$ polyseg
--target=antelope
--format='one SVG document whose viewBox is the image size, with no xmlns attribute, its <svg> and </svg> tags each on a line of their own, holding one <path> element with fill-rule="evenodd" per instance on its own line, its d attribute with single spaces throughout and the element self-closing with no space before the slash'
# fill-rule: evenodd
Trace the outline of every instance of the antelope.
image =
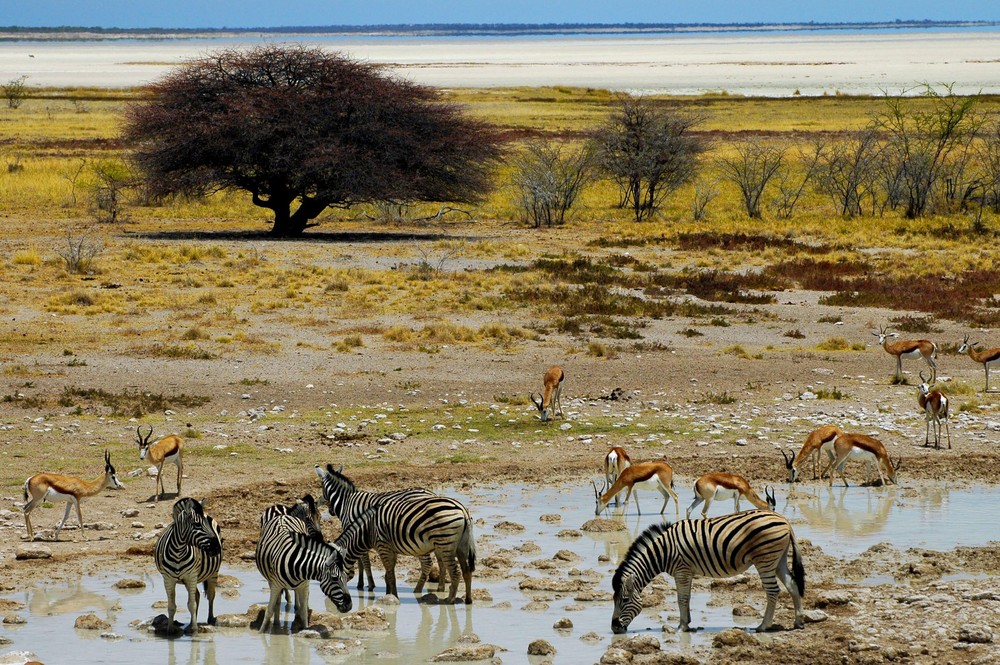
<svg viewBox="0 0 1000 665">
<path fill-rule="evenodd" d="M 627 493 L 623 504 L 627 505 L 634 490 L 639 489 L 660 491 L 664 501 L 659 514 L 663 514 L 669 499 L 673 498 L 679 516 L 679 500 L 673 488 L 672 468 L 666 462 L 655 461 L 631 465 L 623 470 L 612 485 L 602 494 L 593 482 L 596 502 L 595 515 L 599 515 L 607 506 L 611 499 L 627 488 Z M 636 499 L 637 512 L 641 515 L 641 510 Z"/>
<path fill-rule="evenodd" d="M 864 461 L 866 465 L 866 483 L 870 482 L 871 465 L 874 461 L 881 482 L 885 486 L 886 478 L 895 484 L 898 471 L 901 466 L 901 458 L 893 462 L 888 455 L 884 446 L 881 442 L 870 436 L 862 434 L 849 434 L 845 433 L 837 437 L 834 443 L 835 458 L 826 466 L 821 474 L 829 470 L 829 484 L 832 488 L 834 470 L 839 472 L 846 488 L 848 485 L 844 472 L 847 461 L 854 460 Z M 882 469 L 884 465 L 886 472 L 884 476 Z"/>
<path fill-rule="evenodd" d="M 169 463 L 177 466 L 177 497 L 180 497 L 183 471 L 183 440 L 177 435 L 169 435 L 151 444 L 150 439 L 154 430 L 150 424 L 148 433 L 144 436 L 141 431 L 141 426 L 137 427 L 137 437 L 140 456 L 141 461 L 148 456 L 157 469 L 156 490 L 155 499 L 157 502 L 165 491 L 162 472 L 164 464 Z"/>
<path fill-rule="evenodd" d="M 606 487 L 611 487 L 625 468 L 629 467 L 631 462 L 628 454 L 623 447 L 617 446 L 611 448 L 604 458 L 604 470 Z M 614 495 L 615 505 L 619 505 L 618 495 Z"/>
<path fill-rule="evenodd" d="M 888 339 L 898 337 L 898 333 L 889 333 L 887 328 L 880 328 L 880 332 L 871 334 L 879 338 L 879 343 L 885 351 L 896 357 L 896 370 L 894 380 L 898 384 L 902 379 L 902 358 L 911 359 L 923 358 L 930 368 L 932 373 L 932 383 L 936 381 L 937 364 L 935 359 L 937 355 L 937 347 L 935 343 L 929 340 L 904 340 L 890 343 Z"/>
<path fill-rule="evenodd" d="M 986 385 L 985 392 L 990 393 L 989 383 L 990 366 L 996 364 L 1000 363 L 1000 347 L 988 349 L 980 352 L 975 349 L 979 342 L 969 343 L 969 335 L 964 335 L 963 341 L 958 350 L 958 354 L 967 354 L 974 361 L 983 365 L 985 370 L 986 380 Z"/>
<path fill-rule="evenodd" d="M 832 460 L 833 454 L 832 444 L 834 440 L 843 433 L 838 426 L 826 425 L 811 431 L 797 455 L 792 457 L 781 450 L 787 468 L 789 472 L 788 482 L 793 483 L 798 479 L 800 466 L 811 458 L 813 463 L 813 480 L 817 480 L 817 472 L 822 452 L 826 452 Z"/>
<path fill-rule="evenodd" d="M 766 499 L 762 499 L 753 489 L 745 478 L 740 475 L 722 472 L 705 474 L 698 478 L 694 485 L 694 500 L 687 510 L 686 516 L 689 520 L 691 511 L 701 503 L 705 503 L 701 516 L 705 518 L 713 499 L 734 498 L 734 512 L 739 512 L 740 499 L 745 498 L 756 507 L 763 510 L 774 510 L 776 506 L 776 500 L 771 487 L 765 487 L 765 495 Z"/>
<path fill-rule="evenodd" d="M 935 449 L 940 449 L 941 424 L 943 419 L 948 438 L 948 449 L 951 449 L 949 406 L 949 401 L 946 395 L 938 390 L 931 390 L 921 371 L 920 375 L 921 383 L 918 387 L 918 402 L 925 415 L 926 424 L 925 433 L 925 448 L 929 445 L 930 429 L 934 427 Z"/>
<path fill-rule="evenodd" d="M 105 468 L 103 474 L 91 482 L 75 477 L 52 473 L 38 473 L 25 480 L 23 487 L 23 498 L 25 502 L 23 509 L 29 542 L 34 540 L 33 530 L 29 514 L 44 501 L 67 502 L 64 516 L 57 526 L 53 540 L 58 541 L 59 534 L 68 519 L 72 507 L 75 506 L 81 530 L 83 526 L 80 502 L 83 498 L 96 495 L 106 488 L 123 489 L 124 487 L 117 478 L 115 469 L 111 463 L 109 451 L 105 450 Z"/>
<path fill-rule="evenodd" d="M 560 398 L 562 383 L 564 379 L 564 371 L 558 366 L 552 366 L 546 372 L 543 378 L 544 391 L 536 401 L 535 393 L 530 393 L 530 398 L 537 408 L 542 422 L 547 422 L 555 415 L 562 416 L 562 411 Z"/>
</svg>

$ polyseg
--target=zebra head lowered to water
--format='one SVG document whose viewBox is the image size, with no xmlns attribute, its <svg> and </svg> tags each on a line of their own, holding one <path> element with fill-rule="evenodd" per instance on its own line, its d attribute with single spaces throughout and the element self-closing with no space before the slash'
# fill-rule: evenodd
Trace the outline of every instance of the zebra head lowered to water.
<svg viewBox="0 0 1000 665">
<path fill-rule="evenodd" d="M 208 624 L 215 624 L 214 607 L 215 590 L 222 559 L 222 544 L 221 531 L 214 519 L 205 514 L 201 502 L 191 498 L 183 498 L 175 502 L 173 509 L 173 523 L 167 526 L 158 538 L 154 547 L 154 561 L 163 578 L 168 602 L 168 630 L 172 630 L 176 608 L 175 586 L 180 581 L 188 590 L 188 606 L 190 622 L 184 629 L 186 633 L 197 629 L 197 613 L 199 602 L 197 584 L 203 582 L 209 605 Z"/>
<path fill-rule="evenodd" d="M 340 612 L 348 612 L 352 606 L 352 600 L 343 577 L 346 567 L 343 548 L 336 543 L 330 544 L 315 539 L 305 521 L 293 515 L 283 514 L 263 522 L 255 553 L 255 561 L 258 569 L 269 585 L 270 597 L 260 629 L 262 633 L 268 630 L 272 619 L 278 620 L 276 609 L 282 593 L 286 588 L 295 590 L 296 620 L 301 627 L 308 625 L 309 580 L 319 580 L 321 590 L 334 604 Z"/>
<path fill-rule="evenodd" d="M 696 577 L 724 578 L 737 575 L 754 566 L 760 576 L 767 598 L 767 606 L 758 632 L 767 630 L 772 624 L 779 588 L 777 583 L 779 579 L 792 596 L 795 612 L 795 628 L 803 627 L 801 599 L 805 590 L 805 574 L 793 532 L 787 519 L 771 511 L 759 510 L 700 520 L 685 520 L 672 524 L 655 524 L 646 529 L 633 543 L 613 576 L 614 606 L 611 627 L 615 635 L 626 632 L 630 623 L 642 610 L 641 596 L 643 590 L 654 577 L 663 572 L 674 576 L 680 613 L 680 629 L 690 632 L 690 599 L 692 580 Z M 789 572 L 788 559 L 789 544 L 792 549 L 792 566 Z"/>
</svg>

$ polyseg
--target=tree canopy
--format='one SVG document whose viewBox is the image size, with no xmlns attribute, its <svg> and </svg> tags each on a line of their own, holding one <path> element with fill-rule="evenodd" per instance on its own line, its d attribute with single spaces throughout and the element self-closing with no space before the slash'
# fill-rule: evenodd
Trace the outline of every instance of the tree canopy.
<svg viewBox="0 0 1000 665">
<path fill-rule="evenodd" d="M 379 201 L 474 202 L 490 190 L 492 169 L 501 154 L 499 134 L 487 123 L 465 117 L 457 105 L 441 102 L 435 90 L 391 77 L 376 66 L 317 48 L 269 45 L 246 50 L 223 50 L 183 65 L 149 87 L 147 98 L 126 108 L 124 136 L 134 146 L 136 160 L 152 193 L 202 195 L 221 190 L 242 190 L 251 194 L 253 203 L 273 211 L 273 236 L 299 236 L 327 207 Z"/>
</svg>

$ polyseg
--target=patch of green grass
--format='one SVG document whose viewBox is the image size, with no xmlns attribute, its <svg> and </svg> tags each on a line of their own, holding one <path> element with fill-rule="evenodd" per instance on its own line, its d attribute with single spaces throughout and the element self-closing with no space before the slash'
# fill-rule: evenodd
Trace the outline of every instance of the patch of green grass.
<svg viewBox="0 0 1000 665">
<path fill-rule="evenodd" d="M 817 398 L 823 400 L 840 400 L 847 399 L 848 395 L 839 390 L 839 388 L 835 387 L 831 389 L 819 389 L 815 391 Z"/>
<path fill-rule="evenodd" d="M 847 351 L 852 349 L 851 343 L 843 337 L 832 337 L 818 344 L 815 348 L 820 351 Z"/>
<path fill-rule="evenodd" d="M 58 399 L 58 404 L 65 407 L 75 407 L 82 413 L 94 413 L 101 416 L 107 413 L 114 416 L 124 416 L 138 418 L 151 413 L 161 413 L 169 409 L 196 408 L 208 403 L 212 398 L 205 396 L 196 396 L 184 394 L 171 395 L 127 390 L 116 393 L 97 388 L 66 387 Z"/>
<path fill-rule="evenodd" d="M 727 391 L 717 392 L 707 391 L 700 394 L 699 398 L 695 401 L 698 403 L 705 404 L 726 405 L 738 402 L 738 398 Z"/>
<path fill-rule="evenodd" d="M 741 345 L 732 345 L 722 350 L 723 354 L 732 355 L 740 358 L 747 359 L 751 359 L 753 356 Z"/>
</svg>

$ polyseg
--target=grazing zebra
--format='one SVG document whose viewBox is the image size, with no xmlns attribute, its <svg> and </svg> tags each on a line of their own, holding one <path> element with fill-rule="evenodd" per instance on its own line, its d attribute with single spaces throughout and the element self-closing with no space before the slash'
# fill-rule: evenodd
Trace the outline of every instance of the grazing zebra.
<svg viewBox="0 0 1000 665">
<path fill-rule="evenodd" d="M 369 508 L 391 498 L 413 495 L 434 496 L 432 492 L 419 488 L 382 492 L 370 492 L 358 490 L 352 482 L 341 473 L 343 466 L 335 470 L 328 464 L 326 472 L 317 465 L 315 470 L 323 486 L 324 498 L 329 504 L 329 511 L 331 515 L 339 518 L 343 524 L 352 521 Z M 358 556 L 359 568 L 357 588 L 362 590 L 366 576 L 368 581 L 368 591 L 375 590 L 375 584 L 368 551 Z M 415 587 L 415 593 L 420 593 L 430 574 L 432 562 L 429 554 L 420 557 L 421 574 Z M 443 560 L 438 556 L 439 570 L 438 592 L 444 591 L 446 574 Z"/>
<path fill-rule="evenodd" d="M 321 518 L 317 504 L 311 494 L 307 494 L 291 506 L 276 504 L 264 510 L 260 519 L 260 526 L 264 527 L 265 523 L 280 515 L 293 515 L 303 521 L 311 538 L 320 542 L 326 542 L 321 530 Z M 284 600 L 287 607 L 292 605 L 289 589 L 284 589 Z"/>
<path fill-rule="evenodd" d="M 801 600 L 805 590 L 805 573 L 793 533 L 787 518 L 770 511 L 750 511 L 700 520 L 685 520 L 672 524 L 656 524 L 646 529 L 633 543 L 613 576 L 614 606 L 611 627 L 615 634 L 625 633 L 631 621 L 642 609 L 641 594 L 646 585 L 661 572 L 674 576 L 680 613 L 680 629 L 690 631 L 690 598 L 692 579 L 699 576 L 718 578 L 732 577 L 755 565 L 767 596 L 767 606 L 758 632 L 767 630 L 772 624 L 779 589 L 776 578 L 780 580 L 792 596 L 795 612 L 795 628 L 803 627 Z M 792 548 L 792 566 L 789 574 L 788 553 L 789 543 Z"/>
<path fill-rule="evenodd" d="M 255 561 L 258 569 L 269 585 L 270 597 L 260 629 L 261 633 L 267 631 L 272 619 L 277 620 L 277 606 L 283 590 L 292 588 L 295 592 L 296 622 L 302 627 L 308 626 L 308 612 L 309 580 L 318 580 L 323 592 L 334 604 L 341 613 L 351 610 L 352 602 L 343 577 L 346 568 L 345 551 L 337 541 L 329 544 L 313 538 L 305 521 L 293 515 L 278 515 L 262 524 L 260 536 L 255 552 Z"/>
<path fill-rule="evenodd" d="M 193 498 L 183 498 L 175 502 L 173 509 L 173 523 L 167 526 L 157 540 L 154 549 L 155 565 L 163 577 L 168 603 L 168 630 L 173 630 L 176 607 L 175 586 L 180 581 L 187 589 L 190 621 L 184 628 L 185 633 L 197 630 L 197 613 L 200 597 L 197 585 L 203 583 L 209 606 L 208 624 L 215 625 L 214 606 L 215 590 L 222 559 L 222 540 L 219 526 L 214 519 L 204 513 L 202 504 Z"/>
<path fill-rule="evenodd" d="M 459 569 L 465 584 L 465 604 L 472 604 L 471 575 L 475 568 L 476 557 L 472 520 L 466 508 L 457 500 L 423 491 L 405 491 L 383 495 L 372 499 L 371 493 L 358 492 L 352 482 L 328 465 L 325 472 L 317 467 L 317 474 L 323 482 L 325 499 L 330 503 L 330 513 L 344 519 L 349 507 L 362 501 L 358 495 L 369 494 L 368 500 L 379 509 L 376 513 L 376 548 L 386 570 L 386 593 L 399 597 L 395 578 L 396 557 L 400 554 L 421 557 L 421 575 L 413 592 L 420 593 L 429 573 L 430 559 L 426 557 L 433 552 L 437 556 L 443 581 L 444 571 L 450 571 L 451 585 L 447 602 L 456 602 Z"/>
</svg>

